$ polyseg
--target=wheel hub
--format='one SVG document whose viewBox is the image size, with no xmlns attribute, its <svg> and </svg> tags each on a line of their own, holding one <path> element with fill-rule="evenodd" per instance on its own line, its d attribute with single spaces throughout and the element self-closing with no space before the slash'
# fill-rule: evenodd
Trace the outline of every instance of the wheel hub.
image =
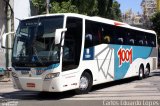
<svg viewBox="0 0 160 106">
<path fill-rule="evenodd" d="M 142 79 L 143 75 L 143 71 L 144 70 L 140 69 L 140 76 Z"/>
<path fill-rule="evenodd" d="M 88 85 L 89 82 L 87 78 L 83 76 L 82 78 L 81 76 L 80 83 L 80 89 L 87 89 Z"/>
</svg>

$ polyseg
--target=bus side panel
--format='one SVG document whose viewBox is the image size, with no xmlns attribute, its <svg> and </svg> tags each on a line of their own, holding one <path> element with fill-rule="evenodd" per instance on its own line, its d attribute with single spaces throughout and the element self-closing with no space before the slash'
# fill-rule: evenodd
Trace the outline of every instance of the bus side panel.
<svg viewBox="0 0 160 106">
<path fill-rule="evenodd" d="M 117 80 L 122 79 L 124 78 L 138 75 L 138 73 L 139 67 L 141 63 L 145 64 L 146 61 L 150 55 L 152 51 L 152 47 L 143 47 L 137 46 L 117 45 L 111 45 L 111 46 L 115 51 L 115 61 L 114 66 L 115 70 L 114 77 L 115 75 L 114 79 Z M 130 74 L 127 74 L 128 73 Z"/>
<path fill-rule="evenodd" d="M 93 85 L 94 85 L 107 82 L 115 80 L 114 79 L 114 49 L 110 48 L 108 44 L 101 44 L 93 47 L 87 48 L 84 49 L 83 60 L 81 67 L 86 68 L 84 69 L 88 69 L 92 72 L 93 76 Z"/>
<path fill-rule="evenodd" d="M 94 71 L 98 71 L 97 73 L 98 79 L 97 77 L 98 83 L 102 83 L 112 81 L 114 80 L 114 59 L 115 61 L 114 56 L 114 49 L 110 48 L 109 45 L 105 44 L 100 44 L 102 45 L 95 46 L 95 53 L 94 60 L 97 64 L 96 67 L 97 65 L 97 70 Z"/>
</svg>

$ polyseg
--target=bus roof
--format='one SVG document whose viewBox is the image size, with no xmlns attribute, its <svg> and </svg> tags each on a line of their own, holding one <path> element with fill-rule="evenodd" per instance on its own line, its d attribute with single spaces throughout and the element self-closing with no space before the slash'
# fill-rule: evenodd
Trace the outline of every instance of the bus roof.
<svg viewBox="0 0 160 106">
<path fill-rule="evenodd" d="M 57 16 L 61 15 L 75 17 L 85 18 L 85 19 L 98 22 L 104 23 L 112 25 L 126 28 L 135 30 L 149 33 L 156 34 L 155 31 L 151 30 L 148 30 L 132 26 L 131 26 L 128 24 L 121 22 L 113 20 L 100 17 L 96 16 L 91 16 L 93 17 L 89 16 L 83 15 L 82 14 L 72 13 L 58 13 L 54 14 L 47 14 L 34 16 L 23 19 L 23 20 L 36 18 L 40 17 L 44 17 Z"/>
</svg>

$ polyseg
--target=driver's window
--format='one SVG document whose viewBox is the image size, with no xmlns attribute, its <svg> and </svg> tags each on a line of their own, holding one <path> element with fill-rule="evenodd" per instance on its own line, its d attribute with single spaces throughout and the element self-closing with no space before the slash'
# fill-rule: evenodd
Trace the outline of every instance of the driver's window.
<svg viewBox="0 0 160 106">
<path fill-rule="evenodd" d="M 75 56 L 74 52 L 75 48 L 75 44 L 74 40 L 66 40 L 63 48 L 64 52 L 63 50 L 63 57 L 64 61 L 74 61 Z"/>
<path fill-rule="evenodd" d="M 82 35 L 82 20 L 81 18 L 69 17 L 68 16 L 66 26 L 67 30 L 65 34 L 65 36 L 63 48 L 63 57 L 62 70 L 65 71 L 77 68 L 79 64 L 81 51 Z"/>
</svg>

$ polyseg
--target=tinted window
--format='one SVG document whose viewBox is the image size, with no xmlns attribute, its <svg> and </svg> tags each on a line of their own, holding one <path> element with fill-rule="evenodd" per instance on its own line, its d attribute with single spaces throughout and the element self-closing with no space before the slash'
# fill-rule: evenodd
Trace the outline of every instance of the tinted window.
<svg viewBox="0 0 160 106">
<path fill-rule="evenodd" d="M 102 39 L 102 36 L 101 29 L 102 31 L 101 26 L 99 23 L 92 21 L 88 21 L 88 19 L 85 23 L 86 27 L 85 32 L 85 48 L 91 47 L 96 45 L 100 44 Z"/>
<path fill-rule="evenodd" d="M 156 35 L 148 33 L 135 30 L 121 27 L 97 22 L 86 20 L 85 41 L 85 48 L 95 46 L 99 44 L 116 44 L 123 45 L 140 46 L 144 46 L 155 47 L 156 45 Z"/>
<path fill-rule="evenodd" d="M 67 30 L 65 34 L 64 44 L 63 49 L 63 61 L 62 66 L 63 64 L 62 68 L 64 68 L 61 70 L 65 71 L 77 68 L 79 64 L 80 60 L 81 49 L 82 39 L 82 19 L 73 17 L 68 17 L 67 20 L 66 26 Z"/>
</svg>

